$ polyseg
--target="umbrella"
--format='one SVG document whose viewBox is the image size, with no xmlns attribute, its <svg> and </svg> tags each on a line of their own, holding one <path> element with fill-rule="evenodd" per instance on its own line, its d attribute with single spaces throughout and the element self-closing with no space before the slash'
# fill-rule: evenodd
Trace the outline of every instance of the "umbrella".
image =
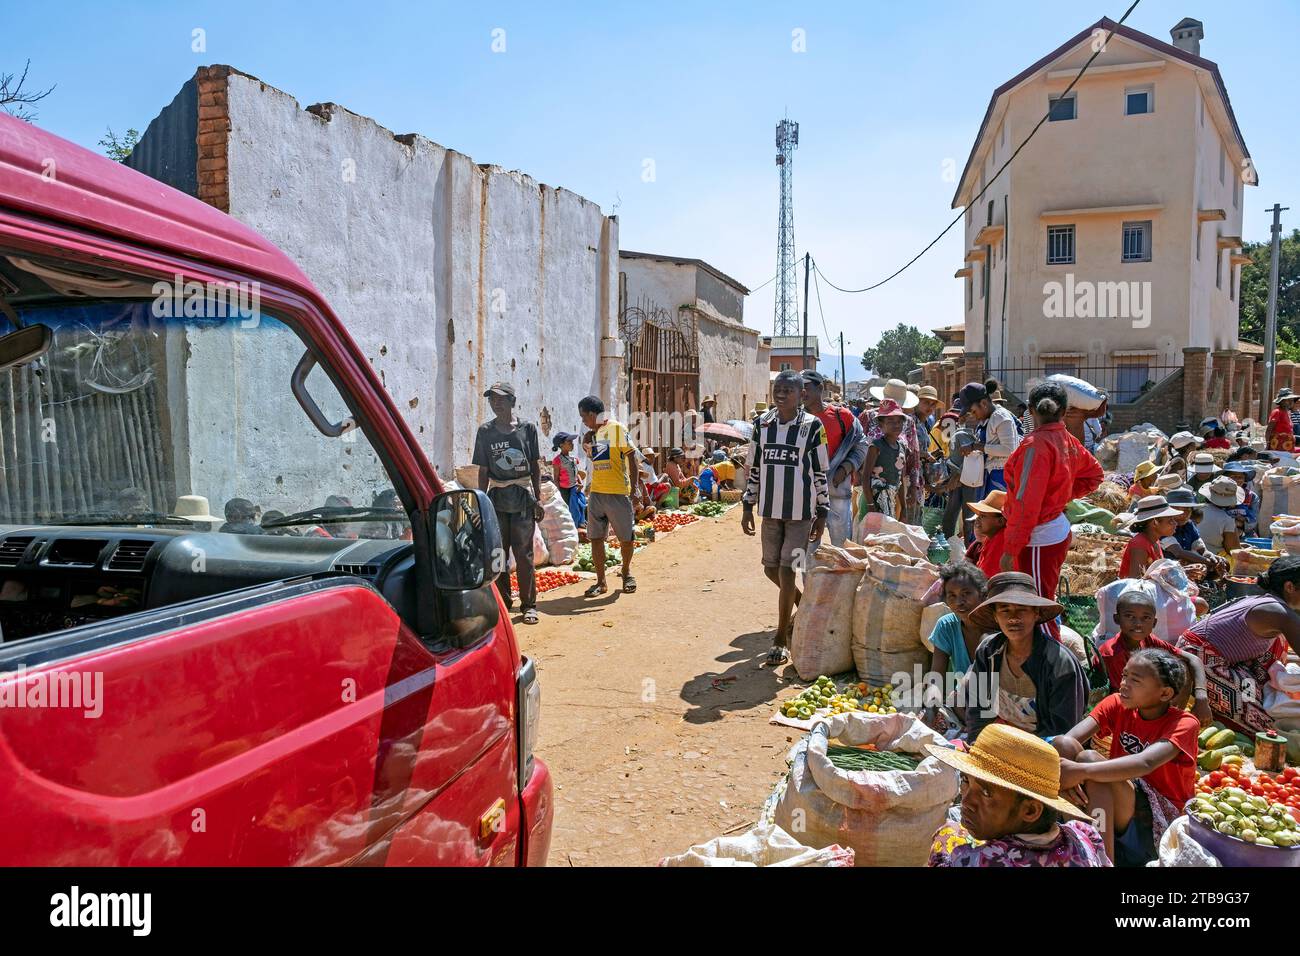
<svg viewBox="0 0 1300 956">
<path fill-rule="evenodd" d="M 745 420 L 728 420 L 727 423 L 741 433 L 745 440 L 752 438 L 753 430 L 753 426 L 752 422 Z"/>
<path fill-rule="evenodd" d="M 729 423 L 706 423 L 700 430 L 701 434 L 711 438 L 723 440 L 744 441 L 748 438 Z"/>
</svg>

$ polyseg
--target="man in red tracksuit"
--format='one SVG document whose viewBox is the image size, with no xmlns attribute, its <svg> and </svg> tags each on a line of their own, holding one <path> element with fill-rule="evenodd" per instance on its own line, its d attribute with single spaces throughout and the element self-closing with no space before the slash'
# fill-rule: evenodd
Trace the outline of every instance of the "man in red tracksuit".
<svg viewBox="0 0 1300 956">
<path fill-rule="evenodd" d="M 1062 421 L 1066 406 L 1064 390 L 1042 384 L 1030 395 L 1030 408 L 1035 420 L 1034 430 L 1026 436 L 1007 461 L 1004 472 L 1008 488 L 1003 512 L 1006 518 L 1005 549 L 1000 565 L 1004 571 L 1019 571 L 1032 575 L 1042 597 L 1055 601 L 1060 572 L 1071 540 L 1070 524 L 1064 512 L 1067 504 L 1094 491 L 1105 477 L 1100 464 L 1066 428 Z M 1057 634 L 1055 623 L 1049 626 Z"/>
</svg>

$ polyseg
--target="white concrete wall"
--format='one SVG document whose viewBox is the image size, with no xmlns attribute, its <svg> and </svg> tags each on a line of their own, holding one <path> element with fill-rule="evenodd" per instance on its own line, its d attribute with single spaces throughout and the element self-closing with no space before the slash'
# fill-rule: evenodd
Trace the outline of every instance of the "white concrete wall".
<svg viewBox="0 0 1300 956">
<path fill-rule="evenodd" d="M 616 329 L 617 221 L 572 192 L 543 185 L 523 174 L 477 163 L 418 135 L 397 137 L 373 121 L 333 105 L 303 110 L 292 97 L 244 75 L 229 78 L 228 100 L 231 125 L 229 152 L 230 212 L 287 251 L 320 289 L 376 369 L 432 461 L 445 477 L 470 460 L 475 430 L 491 414 L 481 392 L 496 379 L 511 382 L 517 390 L 519 415 L 539 422 L 544 435 L 577 428 L 577 401 L 587 393 L 614 392 L 618 381 L 601 388 L 601 341 Z M 280 362 L 245 354 L 237 376 L 252 393 L 292 402 Z M 256 499 L 258 488 L 240 492 Z"/>
</svg>

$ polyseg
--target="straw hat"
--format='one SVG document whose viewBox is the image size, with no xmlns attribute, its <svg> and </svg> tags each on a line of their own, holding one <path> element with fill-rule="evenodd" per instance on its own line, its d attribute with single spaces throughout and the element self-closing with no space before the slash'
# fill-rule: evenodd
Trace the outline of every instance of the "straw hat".
<svg viewBox="0 0 1300 956">
<path fill-rule="evenodd" d="M 984 728 L 968 752 L 960 752 L 945 746 L 926 744 L 929 754 L 962 774 L 1011 790 L 1049 806 L 1065 816 L 1084 821 L 1091 819 L 1084 811 L 1060 797 L 1060 756 L 1050 744 L 1027 732 L 1008 725 L 993 723 Z"/>
<path fill-rule="evenodd" d="M 982 514 L 1002 515 L 1006 499 L 1006 492 L 1002 490 L 993 490 L 980 501 L 967 504 L 972 511 Z"/>
<path fill-rule="evenodd" d="M 1245 490 L 1238 485 L 1235 480 L 1227 476 L 1221 476 L 1199 488 L 1198 493 L 1212 504 L 1222 508 L 1229 508 L 1243 503 L 1245 499 Z"/>
<path fill-rule="evenodd" d="M 1218 474 L 1221 470 L 1216 464 L 1213 456 L 1209 453 L 1198 453 L 1193 456 L 1190 463 L 1189 474 L 1198 475 L 1213 475 Z"/>
<path fill-rule="evenodd" d="M 998 604 L 1012 604 L 1035 608 L 1038 612 L 1038 623 L 1044 623 L 1063 613 L 1063 605 L 1039 595 L 1033 578 L 1027 574 L 1015 571 L 998 573 L 989 579 L 986 600 L 972 611 L 969 616 L 971 621 L 986 631 L 996 631 L 998 627 L 993 607 Z"/>
<path fill-rule="evenodd" d="M 1135 481 L 1141 483 L 1145 479 L 1155 475 L 1159 469 L 1156 463 L 1150 460 L 1144 460 L 1138 464 L 1135 470 Z"/>
<path fill-rule="evenodd" d="M 706 396 L 701 403 L 701 408 L 705 407 L 709 405 L 717 405 L 716 396 Z"/>
<path fill-rule="evenodd" d="M 224 523 L 226 518 L 210 514 L 210 506 L 207 498 L 199 495 L 185 495 L 178 498 L 173 512 L 176 516 L 197 522 Z"/>
<path fill-rule="evenodd" d="M 871 395 L 879 400 L 891 399 L 905 410 L 909 410 L 915 407 L 919 402 L 917 394 L 909 391 L 906 383 L 898 379 L 890 379 L 885 386 L 876 386 L 869 389 Z"/>
<path fill-rule="evenodd" d="M 1164 495 L 1155 494 L 1142 497 L 1136 504 L 1134 511 L 1117 517 L 1127 525 L 1131 525 L 1138 522 L 1147 521 L 1165 517 L 1180 517 L 1179 509 L 1170 506 Z"/>
<path fill-rule="evenodd" d="M 924 385 L 918 389 L 917 394 L 919 400 L 926 400 L 939 401 L 939 395 L 935 387 L 928 385 Z"/>
<path fill-rule="evenodd" d="M 1158 476 L 1154 486 L 1161 491 L 1168 492 L 1183 486 L 1183 478 L 1180 474 L 1169 473 Z"/>
</svg>

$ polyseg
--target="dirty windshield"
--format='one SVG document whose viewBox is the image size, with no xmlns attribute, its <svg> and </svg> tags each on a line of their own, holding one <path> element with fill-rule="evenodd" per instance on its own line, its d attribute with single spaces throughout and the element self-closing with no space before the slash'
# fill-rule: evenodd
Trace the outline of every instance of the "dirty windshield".
<svg viewBox="0 0 1300 956">
<path fill-rule="evenodd" d="M 173 317 L 170 302 L 102 300 L 19 309 L 22 324 L 43 323 L 52 329 L 52 346 L 42 359 L 0 373 L 0 520 L 6 524 L 55 524 L 177 527 L 201 532 L 356 538 L 407 538 L 409 525 L 382 465 L 361 431 L 354 428 L 333 439 L 317 431 L 294 397 L 290 378 L 306 346 L 288 325 L 256 309 L 230 310 L 229 318 Z M 346 421 L 351 415 L 328 376 L 317 366 L 306 379 L 306 390 L 330 422 Z"/>
</svg>

